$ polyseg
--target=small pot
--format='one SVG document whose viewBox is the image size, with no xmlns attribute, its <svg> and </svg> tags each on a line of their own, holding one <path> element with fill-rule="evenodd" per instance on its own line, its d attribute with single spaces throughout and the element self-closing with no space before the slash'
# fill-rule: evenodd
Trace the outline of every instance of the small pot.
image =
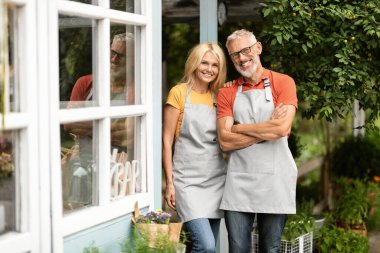
<svg viewBox="0 0 380 253">
<path fill-rule="evenodd" d="M 326 216 L 320 215 L 313 215 L 313 216 L 315 220 L 315 226 L 317 230 L 320 230 L 323 226 L 326 218 L 324 217 Z"/>
</svg>

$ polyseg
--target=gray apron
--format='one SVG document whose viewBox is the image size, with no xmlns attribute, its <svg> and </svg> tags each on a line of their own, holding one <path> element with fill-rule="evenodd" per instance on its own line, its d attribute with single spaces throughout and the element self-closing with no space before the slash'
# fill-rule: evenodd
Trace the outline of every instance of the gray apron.
<svg viewBox="0 0 380 253">
<path fill-rule="evenodd" d="M 173 160 L 173 171 L 175 191 L 176 209 L 181 221 L 184 222 L 199 218 L 220 218 L 224 215 L 219 208 L 220 206 L 225 181 L 226 165 L 219 145 L 216 140 L 216 109 L 203 104 L 190 104 L 190 90 L 188 87 L 184 110 L 183 119 L 178 138 L 176 139 Z"/>
<path fill-rule="evenodd" d="M 249 146 L 249 147 L 231 152 L 228 165 L 226 183 L 223 197 L 220 209 L 236 211 L 256 213 L 265 213 L 292 214 L 296 212 L 295 197 L 297 174 L 297 169 L 294 160 L 288 147 L 287 137 L 283 137 L 273 141 L 267 141 Z M 242 84 L 238 88 L 233 109 L 234 121 L 242 124 L 257 123 L 269 120 L 274 109 L 274 105 L 270 86 L 269 79 L 265 79 L 264 83 L 265 89 L 256 89 L 242 92 Z"/>
</svg>

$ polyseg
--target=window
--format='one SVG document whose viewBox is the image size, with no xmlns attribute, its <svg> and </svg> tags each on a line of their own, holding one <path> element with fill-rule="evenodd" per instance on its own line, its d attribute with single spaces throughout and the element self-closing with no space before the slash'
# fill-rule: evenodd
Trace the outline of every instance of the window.
<svg viewBox="0 0 380 253">
<path fill-rule="evenodd" d="M 37 104 L 36 79 L 35 28 L 31 25 L 34 18 L 34 1 L 10 0 L 0 2 L 0 77 L 1 81 L 0 95 L 5 100 L 1 100 L 0 145 L 0 250 L 8 253 L 37 252 L 40 246 L 34 239 L 39 236 L 39 216 L 35 215 L 39 209 L 39 197 L 34 194 L 38 192 L 39 178 L 38 162 L 33 145 L 37 145 Z"/>
<path fill-rule="evenodd" d="M 60 138 L 58 142 L 60 147 L 60 170 L 52 173 L 61 172 L 61 189 L 53 189 L 53 191 L 61 191 L 62 200 L 61 204 L 55 203 L 55 211 L 61 210 L 63 218 L 63 237 L 113 218 L 132 212 L 135 202 L 139 200 L 139 207 L 152 205 L 153 197 L 152 189 L 149 185 L 152 175 L 149 150 L 152 140 L 148 138 L 149 134 L 148 127 L 152 128 L 150 91 L 146 82 L 148 74 L 147 69 L 147 17 L 139 14 L 141 9 L 140 1 L 102 1 L 101 5 L 96 1 L 58 1 L 59 57 L 59 111 L 55 118 L 59 125 Z M 58 217 L 56 222 L 60 222 Z"/>
<path fill-rule="evenodd" d="M 1 80 L 0 95 L 5 98 L 2 103 L 0 129 L 0 250 L 9 253 L 64 252 L 63 238 L 67 236 L 127 214 L 133 211 L 135 202 L 139 202 L 139 207 L 147 207 L 153 204 L 153 162 L 152 141 L 153 137 L 152 94 L 152 58 L 151 1 L 117 0 L 51 0 L 47 1 L 25 0 L 0 0 L 0 58 Z"/>
</svg>

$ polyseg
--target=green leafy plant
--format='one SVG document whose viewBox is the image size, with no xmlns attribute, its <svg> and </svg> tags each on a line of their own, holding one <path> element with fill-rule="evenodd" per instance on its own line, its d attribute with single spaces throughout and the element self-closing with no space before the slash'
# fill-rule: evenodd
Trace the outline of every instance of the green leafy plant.
<svg viewBox="0 0 380 253">
<path fill-rule="evenodd" d="M 264 46 L 264 50 L 269 49 L 263 53 L 263 62 L 271 64 L 271 68 L 292 76 L 296 81 L 299 100 L 305 102 L 302 108 L 303 117 L 312 118 L 324 118 L 330 121 L 338 117 L 344 118 L 351 114 L 353 100 L 357 99 L 361 107 L 368 110 L 367 123 L 373 123 L 380 114 L 380 87 L 379 83 L 380 69 L 380 54 L 377 53 L 380 47 L 380 28 L 379 24 L 380 16 L 378 9 L 380 5 L 380 0 L 364 1 L 320 0 L 301 1 L 295 0 L 267 0 L 262 10 L 264 27 L 260 36 Z"/>
<path fill-rule="evenodd" d="M 380 231 L 380 183 L 377 181 L 373 182 L 369 182 L 369 191 L 368 195 L 369 205 L 369 211 L 368 218 L 366 222 L 368 230 L 379 231 Z"/>
<path fill-rule="evenodd" d="M 181 238 L 179 242 L 171 241 L 167 234 L 162 233 L 158 232 L 156 237 L 155 248 L 150 247 L 149 243 L 149 239 L 147 235 L 143 233 L 140 233 L 137 229 L 133 229 L 133 236 L 131 239 L 125 240 L 121 246 L 121 252 L 124 253 L 171 253 L 176 252 L 177 249 L 184 249 L 188 236 L 186 232 L 181 233 Z"/>
<path fill-rule="evenodd" d="M 345 253 L 349 252 L 362 253 L 367 253 L 369 247 L 368 242 L 368 238 L 354 232 L 350 230 L 346 230 L 333 225 L 322 228 L 321 236 L 318 242 L 319 252 L 324 253 L 336 253 L 340 252 Z"/>
<path fill-rule="evenodd" d="M 293 245 L 298 237 L 313 231 L 315 222 L 314 218 L 309 216 L 304 213 L 297 213 L 299 214 L 292 215 L 288 215 L 287 219 L 282 236 L 282 240 L 290 241 Z"/>
<path fill-rule="evenodd" d="M 364 225 L 364 219 L 367 218 L 368 210 L 368 186 L 365 182 L 358 180 L 354 180 L 346 178 L 341 178 L 336 180 L 338 192 L 337 195 L 336 207 L 334 211 L 334 214 L 338 223 L 343 223 L 342 226 L 347 226 L 352 228 L 359 227 Z"/>
<path fill-rule="evenodd" d="M 98 247 L 94 246 L 95 244 L 94 240 L 89 247 L 84 248 L 83 253 L 108 253 L 105 251 L 101 251 Z"/>
</svg>

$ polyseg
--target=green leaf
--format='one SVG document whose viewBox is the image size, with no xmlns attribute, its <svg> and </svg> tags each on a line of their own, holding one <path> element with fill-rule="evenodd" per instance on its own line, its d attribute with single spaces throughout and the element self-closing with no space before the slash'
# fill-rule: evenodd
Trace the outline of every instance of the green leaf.
<svg viewBox="0 0 380 253">
<path fill-rule="evenodd" d="M 335 72 L 339 72 L 343 70 L 342 69 L 338 67 L 337 67 L 333 68 L 334 73 Z"/>
<path fill-rule="evenodd" d="M 270 14 L 271 10 L 272 9 L 267 8 L 265 9 L 264 9 L 263 13 L 264 17 L 268 16 Z"/>
<path fill-rule="evenodd" d="M 302 46 L 302 48 L 305 52 L 306 54 L 307 52 L 307 47 L 304 43 Z"/>
<path fill-rule="evenodd" d="M 277 35 L 276 38 L 279 44 L 282 44 L 282 35 Z"/>
</svg>

